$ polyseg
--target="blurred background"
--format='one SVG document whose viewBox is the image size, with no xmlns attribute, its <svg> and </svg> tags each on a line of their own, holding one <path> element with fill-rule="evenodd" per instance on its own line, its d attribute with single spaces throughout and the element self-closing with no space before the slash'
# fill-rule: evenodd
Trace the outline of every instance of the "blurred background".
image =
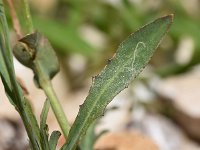
<svg viewBox="0 0 200 150">
<path fill-rule="evenodd" d="M 110 133 L 101 137 L 95 145 L 96 149 L 105 149 L 127 150 L 131 149 L 144 150 L 152 146 L 152 150 L 156 149 L 165 150 L 199 150 L 200 134 L 200 68 L 199 64 L 200 56 L 200 0 L 99 0 L 30 0 L 31 11 L 35 29 L 41 32 L 49 39 L 59 58 L 60 62 L 61 71 L 53 80 L 53 84 L 71 124 L 73 122 L 79 109 L 79 105 L 82 104 L 87 94 L 92 81 L 91 77 L 98 74 L 104 67 L 107 63 L 108 59 L 113 56 L 119 44 L 129 35 L 141 27 L 159 17 L 173 13 L 175 16 L 171 29 L 158 48 L 150 63 L 138 78 L 132 82 L 129 88 L 119 94 L 109 105 L 104 116 L 99 122 L 95 130 L 97 134 L 104 130 L 109 130 Z M 7 100 L 4 91 L 2 83 L 0 83 L 0 150 L 27 149 L 27 145 L 28 141 L 21 122 L 17 113 Z M 31 71 L 23 66 L 16 60 L 15 65 L 17 77 L 22 81 L 29 91 L 29 95 L 35 114 L 39 118 L 42 106 L 45 99 L 43 92 L 35 87 L 32 80 L 33 74 Z M 50 130 L 59 129 L 52 112 L 50 112 L 48 122 Z M 10 16 L 8 11 L 7 18 L 10 25 L 11 37 L 14 45 L 16 42 L 16 36 L 13 30 Z M 20 17 L 20 5 L 19 0 L 16 0 L 16 8 Z M 138 143 L 146 147 L 136 149 Z M 59 143 L 62 145 L 62 138 Z M 20 18 L 22 23 L 23 18 Z M 135 143 L 132 141 L 139 141 Z"/>
</svg>

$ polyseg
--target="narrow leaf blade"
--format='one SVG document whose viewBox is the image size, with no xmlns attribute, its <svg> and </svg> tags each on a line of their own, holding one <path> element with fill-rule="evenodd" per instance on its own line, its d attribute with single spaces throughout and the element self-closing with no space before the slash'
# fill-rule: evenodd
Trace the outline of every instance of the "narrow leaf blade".
<svg viewBox="0 0 200 150">
<path fill-rule="evenodd" d="M 78 115 L 70 131 L 68 140 L 66 144 L 64 145 L 63 149 L 68 150 L 75 149 L 80 138 L 84 135 L 88 128 L 95 119 L 99 117 L 103 114 L 105 108 L 115 96 L 125 88 L 126 88 L 132 79 L 138 76 L 138 75 L 148 63 L 155 51 L 161 40 L 168 30 L 172 22 L 173 15 L 169 15 L 158 19 L 153 22 L 148 24 L 129 36 L 124 42 L 122 42 L 112 60 L 95 79 L 95 80 L 89 92 L 89 94 L 84 103 L 81 107 Z"/>
<path fill-rule="evenodd" d="M 39 137 L 37 136 L 39 132 L 39 128 L 36 121 L 35 117 L 30 107 L 28 102 L 24 96 L 23 95 L 22 90 L 18 84 L 15 75 L 13 63 L 12 53 L 9 35 L 9 33 L 7 21 L 5 15 L 3 2 L 4 1 L 0 0 L 0 57 L 1 59 L 0 64 L 1 62 L 0 69 L 0 74 L 5 88 L 6 92 L 6 93 L 11 102 L 19 113 L 23 121 L 29 137 L 31 142 L 32 147 L 37 150 L 39 150 L 41 146 L 40 145 Z"/>
<path fill-rule="evenodd" d="M 42 112 L 40 116 L 40 128 L 45 127 L 46 126 L 46 122 L 48 114 L 49 108 L 50 108 L 50 104 L 48 100 L 46 100 L 43 107 Z"/>
<path fill-rule="evenodd" d="M 50 104 L 48 100 L 46 100 L 43 107 L 42 112 L 40 116 L 40 129 L 41 141 L 43 148 L 43 149 L 50 150 L 48 139 L 48 127 L 46 123 L 47 118 L 49 109 L 50 108 Z"/>
<path fill-rule="evenodd" d="M 62 134 L 58 131 L 53 131 L 50 137 L 49 143 L 50 147 L 51 150 L 55 150 L 58 142 L 58 140 L 61 135 Z"/>
<path fill-rule="evenodd" d="M 95 123 L 94 121 L 88 129 L 85 136 L 84 137 L 80 144 L 81 150 L 92 150 L 95 142 L 96 141 L 96 137 L 95 132 L 96 120 Z"/>
</svg>

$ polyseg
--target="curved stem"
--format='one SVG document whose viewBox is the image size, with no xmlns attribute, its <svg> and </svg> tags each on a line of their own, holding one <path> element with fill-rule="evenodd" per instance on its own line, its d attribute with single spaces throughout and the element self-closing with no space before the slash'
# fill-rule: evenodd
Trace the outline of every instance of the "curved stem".
<svg viewBox="0 0 200 150">
<path fill-rule="evenodd" d="M 51 84 L 46 84 L 48 85 L 43 85 L 43 89 L 49 100 L 52 108 L 57 120 L 58 120 L 58 122 L 63 133 L 65 138 L 67 139 L 70 127 L 68 121 L 62 108 L 54 91 Z"/>
<path fill-rule="evenodd" d="M 69 122 L 68 121 L 65 115 L 64 110 L 63 110 L 59 101 L 53 88 L 49 78 L 45 76 L 45 74 L 43 72 L 42 68 L 41 68 L 39 63 L 35 62 L 35 69 L 37 73 L 39 79 L 39 83 L 41 87 L 44 91 L 46 95 L 47 96 L 49 101 L 50 101 L 51 107 L 54 113 L 57 120 L 64 135 L 65 139 L 67 139 L 70 128 Z"/>
<path fill-rule="evenodd" d="M 28 1 L 26 0 L 21 0 L 24 8 L 23 10 L 25 15 L 25 18 L 27 22 L 28 30 L 29 33 L 32 33 L 34 29 L 33 28 L 32 17 L 31 19 L 29 4 L 28 6 Z"/>
</svg>

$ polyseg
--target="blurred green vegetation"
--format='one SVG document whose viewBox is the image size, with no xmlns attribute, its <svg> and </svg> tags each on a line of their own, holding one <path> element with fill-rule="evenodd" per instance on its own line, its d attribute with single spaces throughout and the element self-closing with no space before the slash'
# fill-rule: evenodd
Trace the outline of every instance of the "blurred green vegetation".
<svg viewBox="0 0 200 150">
<path fill-rule="evenodd" d="M 159 48 L 160 49 L 156 54 L 151 63 L 158 68 L 157 71 L 160 75 L 165 76 L 171 75 L 177 73 L 183 72 L 190 68 L 194 65 L 199 63 L 200 55 L 200 2 L 193 0 L 190 1 L 184 0 L 136 0 L 62 0 L 31 0 L 31 9 L 33 16 L 33 21 L 36 29 L 44 33 L 49 38 L 61 59 L 61 63 L 65 69 L 67 76 L 72 83 L 74 79 L 80 85 L 80 81 L 89 75 L 93 74 L 104 66 L 108 58 L 112 57 L 117 47 L 122 40 L 135 30 L 158 17 L 168 14 L 173 13 L 175 14 L 174 22 L 168 36 L 164 40 Z M 179 65 L 176 61 L 174 55 L 179 44 L 183 37 L 190 37 L 194 43 L 194 51 L 192 57 L 189 62 Z M 86 61 L 86 67 L 83 73 L 77 74 L 73 73 L 66 62 L 66 58 L 70 58 L 74 54 L 82 55 Z M 95 34 L 99 35 L 106 41 L 104 42 L 100 41 L 96 43 L 92 43 L 92 41 L 88 41 L 85 37 L 86 35 L 90 39 L 94 39 L 97 37 L 89 32 L 81 32 L 85 27 L 95 29 Z M 43 5 L 39 2 L 44 1 L 47 2 Z"/>
</svg>

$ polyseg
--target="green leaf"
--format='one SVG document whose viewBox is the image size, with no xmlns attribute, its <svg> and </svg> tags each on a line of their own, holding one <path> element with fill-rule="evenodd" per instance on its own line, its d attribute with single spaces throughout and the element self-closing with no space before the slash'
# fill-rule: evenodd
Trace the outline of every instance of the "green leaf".
<svg viewBox="0 0 200 150">
<path fill-rule="evenodd" d="M 11 83 L 10 83 L 8 71 L 6 70 L 6 66 L 4 62 L 4 60 L 2 54 L 2 50 L 0 52 L 0 72 L 2 76 L 3 77 L 5 82 L 8 86 L 11 91 Z M 3 49 L 2 44 L 0 41 L 0 49 L 2 49 Z"/>
<path fill-rule="evenodd" d="M 6 92 L 7 95 L 11 102 L 19 113 L 24 123 L 26 130 L 31 142 L 31 146 L 36 150 L 38 150 L 41 148 L 39 132 L 39 128 L 37 122 L 30 106 L 28 102 L 24 96 L 22 90 L 17 82 L 14 70 L 12 53 L 11 48 L 9 33 L 7 22 L 5 15 L 3 4 L 2 0 L 0 0 L 0 60 L 0 73 Z"/>
<path fill-rule="evenodd" d="M 41 142 L 44 150 L 50 150 L 48 139 L 48 127 L 46 123 L 47 118 L 50 105 L 50 104 L 48 100 L 46 100 L 43 107 L 42 112 L 40 116 L 40 128 Z"/>
<path fill-rule="evenodd" d="M 56 148 L 56 146 L 58 142 L 58 140 L 61 135 L 62 134 L 58 131 L 53 131 L 50 137 L 49 143 L 50 147 L 51 150 L 55 150 Z"/>
<path fill-rule="evenodd" d="M 70 150 L 75 149 L 80 139 L 86 132 L 91 123 L 99 117 L 103 115 L 105 108 L 111 101 L 116 95 L 124 89 L 127 88 L 132 79 L 136 78 L 141 71 L 142 71 L 149 61 L 153 55 L 155 51 L 161 40 L 168 30 L 172 22 L 173 15 L 170 15 L 160 18 L 149 24 L 148 24 L 129 36 L 125 41 L 121 43 L 115 55 L 110 62 L 103 70 L 100 74 L 96 76 L 90 89 L 89 94 L 83 104 L 80 108 L 79 113 L 70 131 L 67 143 L 63 146 L 62 150 Z"/>
<path fill-rule="evenodd" d="M 12 58 L 9 50 L 5 50 L 5 49 L 9 47 L 5 46 L 9 44 L 8 43 L 5 39 L 9 38 L 6 36 L 5 38 L 7 28 L 6 23 L 5 25 L 6 19 L 4 14 L 4 10 L 3 5 L 1 5 L 0 8 L 0 37 L 1 35 L 0 40 L 0 74 L 2 81 L 4 85 L 5 91 L 10 101 L 14 106 L 15 104 L 12 97 L 12 92 L 11 83 L 8 70 L 7 69 L 6 63 L 5 62 L 5 58 L 2 56 L 6 55 L 8 59 L 7 60 L 9 61 L 7 61 L 9 65 L 11 64 L 12 60 Z M 0 4 L 2 4 L 2 0 L 1 2 L 0 0 Z M 4 54 L 3 53 L 4 50 Z"/>
<path fill-rule="evenodd" d="M 14 100 L 13 94 L 11 89 L 11 85 L 8 72 L 6 69 L 6 66 L 4 61 L 2 60 L 4 60 L 2 54 L 2 47 L 3 49 L 2 44 L 0 39 L 0 76 L 5 89 L 6 94 L 8 98 L 12 105 L 16 106 L 13 100 Z"/>
<path fill-rule="evenodd" d="M 92 123 L 88 129 L 86 133 L 86 134 L 82 140 L 80 144 L 81 150 L 92 150 L 95 142 L 96 140 L 95 131 L 96 121 Z"/>
<path fill-rule="evenodd" d="M 41 149 L 42 145 L 40 142 L 41 137 L 40 135 L 39 126 L 36 119 L 35 114 L 34 116 L 33 111 L 31 105 L 29 101 L 25 96 L 23 100 L 23 105 L 24 113 L 27 118 L 27 124 L 29 129 L 30 130 L 26 132 L 32 131 L 31 132 L 30 134 L 32 134 L 30 135 L 34 137 L 34 140 L 39 150 Z M 22 113 L 20 109 L 19 112 L 20 113 Z M 22 119 L 24 119 L 23 117 Z M 32 142 L 31 144 L 33 144 Z"/>
<path fill-rule="evenodd" d="M 94 149 L 95 142 L 104 134 L 108 132 L 108 130 L 104 130 L 99 133 L 100 134 L 95 134 L 95 128 L 97 124 L 98 120 L 97 120 L 93 122 L 88 129 L 85 136 L 83 137 L 80 143 L 79 149 L 80 148 L 82 150 L 90 150 Z"/>
<path fill-rule="evenodd" d="M 45 129 L 46 123 L 47 118 L 50 105 L 49 101 L 47 100 L 46 100 L 43 107 L 42 112 L 40 116 L 40 126 L 41 130 L 44 126 Z"/>
</svg>

